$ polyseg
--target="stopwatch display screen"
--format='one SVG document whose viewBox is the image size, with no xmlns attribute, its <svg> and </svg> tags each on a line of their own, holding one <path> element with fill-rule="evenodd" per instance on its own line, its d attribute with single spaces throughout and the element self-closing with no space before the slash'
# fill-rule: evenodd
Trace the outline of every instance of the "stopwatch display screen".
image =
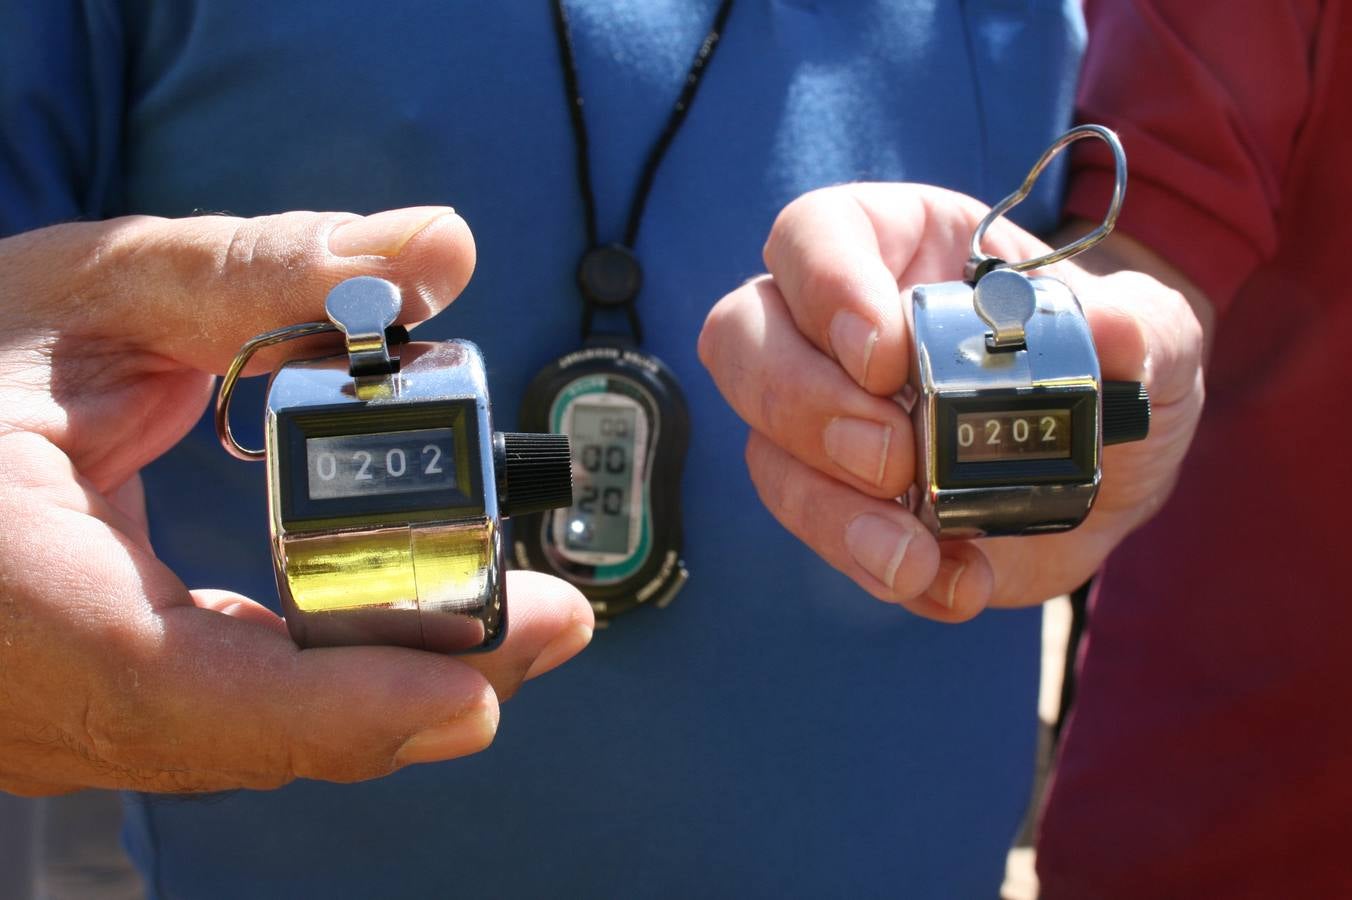
<svg viewBox="0 0 1352 900">
<path fill-rule="evenodd" d="M 570 434 L 573 446 L 574 489 L 575 504 L 567 511 L 563 545 L 569 550 L 613 554 L 629 553 L 632 533 L 636 438 L 638 411 L 635 407 L 578 402 L 571 409 Z"/>
<path fill-rule="evenodd" d="M 649 602 L 663 606 L 689 577 L 681 557 L 680 481 L 689 430 L 688 414 L 677 382 L 661 361 L 626 344 L 597 340 L 543 368 L 526 391 L 520 426 L 570 436 L 574 505 L 513 523 L 514 554 L 520 566 L 561 575 L 585 592 L 597 617 L 610 618 Z"/>
<path fill-rule="evenodd" d="M 313 437 L 305 440 L 309 496 L 312 500 L 444 490 L 456 486 L 456 459 L 454 431 L 450 428 L 432 428 L 389 432 Z"/>
<path fill-rule="evenodd" d="M 1071 457 L 1071 410 L 1062 409 L 1035 409 L 961 413 L 957 415 L 955 440 L 958 462 L 1004 460 L 1063 459 Z"/>
</svg>

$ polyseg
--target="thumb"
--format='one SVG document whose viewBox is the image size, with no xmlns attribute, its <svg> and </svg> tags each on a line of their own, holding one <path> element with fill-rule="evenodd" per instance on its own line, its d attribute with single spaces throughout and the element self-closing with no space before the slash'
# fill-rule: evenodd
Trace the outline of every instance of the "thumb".
<svg viewBox="0 0 1352 900">
<path fill-rule="evenodd" d="M 445 760 L 478 752 L 493 742 L 499 719 L 498 700 L 487 678 L 456 658 L 404 648 L 368 646 L 298 650 L 283 630 L 260 621 L 247 623 L 203 609 L 178 607 L 162 611 L 158 623 L 169 651 L 141 661 L 139 671 L 144 715 L 174 737 L 173 745 L 138 758 L 141 768 L 158 776 L 152 790 L 271 788 L 301 777 L 346 783 L 383 776 L 404 765 Z M 191 771 L 189 784 L 174 784 L 169 774 Z"/>
<path fill-rule="evenodd" d="M 132 216 L 100 222 L 59 225 L 0 241 L 0 269 L 13 296 L 25 299 L 20 315 L 32 317 L 36 327 L 143 346 L 177 362 L 222 373 L 241 344 L 260 332 L 294 323 L 324 319 L 324 299 L 332 285 L 356 275 L 376 275 L 398 284 L 405 299 L 400 321 L 417 322 L 435 315 L 464 288 L 474 268 L 475 246 L 467 224 L 447 206 L 401 208 L 362 217 L 348 213 L 291 212 L 255 218 L 205 216 L 183 219 Z"/>
</svg>

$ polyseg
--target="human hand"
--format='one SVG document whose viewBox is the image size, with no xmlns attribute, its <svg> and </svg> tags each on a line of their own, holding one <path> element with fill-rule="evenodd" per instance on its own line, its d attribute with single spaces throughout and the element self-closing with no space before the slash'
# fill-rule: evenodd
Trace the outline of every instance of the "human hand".
<svg viewBox="0 0 1352 900">
<path fill-rule="evenodd" d="M 913 285 L 959 279 L 972 231 L 987 209 L 969 197 L 932 187 L 906 184 L 852 184 L 808 193 L 784 209 L 773 228 L 764 252 L 769 275 L 747 283 L 720 300 L 708 317 L 698 345 L 701 358 L 728 402 L 751 427 L 745 458 L 760 497 L 782 525 L 874 596 L 938 621 L 964 621 L 990 605 L 1029 605 L 1074 589 L 1094 573 L 1114 547 L 1164 503 L 1196 426 L 1203 400 L 1202 329 L 1183 295 L 1146 275 L 1128 270 L 1100 277 L 1067 262 L 1045 270 L 1070 284 L 1082 303 L 1095 338 L 1104 379 L 1144 381 L 1153 405 L 1149 439 L 1104 448 L 1102 482 L 1094 508 L 1078 529 L 1056 535 L 941 542 L 895 501 L 915 480 L 915 446 L 911 420 L 892 399 L 909 378 L 910 339 L 903 309 Z M 1002 259 L 1025 259 L 1047 252 L 1044 244 L 1003 219 L 987 234 L 986 249 Z"/>
<path fill-rule="evenodd" d="M 463 289 L 474 267 L 474 244 L 467 225 L 448 208 L 426 207 L 369 215 L 299 212 L 254 219 L 211 217 L 176 220 L 136 217 L 51 227 L 0 241 L 0 583 L 0 789 L 32 796 L 90 786 L 167 792 L 276 787 L 298 777 L 348 782 L 380 776 L 406 765 L 478 752 L 494 738 L 499 704 L 526 679 L 560 664 L 587 645 L 594 622 L 587 602 L 564 581 L 530 573 L 509 574 L 513 626 L 503 644 L 491 653 L 455 658 L 391 646 L 297 650 L 280 618 L 255 601 L 227 592 L 188 588 L 155 557 L 149 542 L 138 470 L 177 442 L 199 420 L 214 381 L 246 338 L 281 325 L 321 319 L 329 287 L 359 273 L 389 278 L 402 288 L 406 323 L 430 318 Z M 280 356 L 261 353 L 255 370 L 275 368 Z"/>
</svg>

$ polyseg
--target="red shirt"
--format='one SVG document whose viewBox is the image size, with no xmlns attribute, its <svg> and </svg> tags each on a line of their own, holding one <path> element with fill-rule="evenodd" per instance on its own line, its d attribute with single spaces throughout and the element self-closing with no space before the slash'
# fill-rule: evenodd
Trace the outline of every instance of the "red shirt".
<svg viewBox="0 0 1352 900">
<path fill-rule="evenodd" d="M 1352 897 L 1352 606 L 1347 525 L 1352 519 L 1352 153 L 1352 0 L 1215 2 L 1192 0 L 1088 0 L 1091 42 L 1080 94 L 1081 118 L 1118 128 L 1129 156 L 1130 184 L 1120 227 L 1171 260 L 1208 292 L 1219 314 L 1204 417 L 1172 498 L 1158 517 L 1127 540 L 1108 561 L 1091 614 L 1081 660 L 1079 692 L 1047 801 L 1037 855 L 1044 897 Z M 1069 201 L 1071 213 L 1091 220 L 1101 216 L 1112 164 L 1094 151 L 1078 154 Z"/>
</svg>

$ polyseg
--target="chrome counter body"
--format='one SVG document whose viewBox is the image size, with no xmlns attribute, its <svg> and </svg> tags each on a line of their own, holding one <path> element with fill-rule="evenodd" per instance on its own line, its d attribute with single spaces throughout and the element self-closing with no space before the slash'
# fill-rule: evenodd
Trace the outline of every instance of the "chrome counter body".
<svg viewBox="0 0 1352 900">
<path fill-rule="evenodd" d="M 400 370 L 394 374 L 353 379 L 347 353 L 320 359 L 288 362 L 275 373 L 269 389 L 265 424 L 272 550 L 279 592 L 290 632 L 300 645 L 395 644 L 443 652 L 457 652 L 494 646 L 506 631 L 506 607 L 502 543 L 485 368 L 479 349 L 471 342 L 457 340 L 434 343 L 413 342 L 399 348 Z M 482 474 L 483 515 L 353 527 L 291 526 L 282 518 L 279 414 L 309 407 L 351 405 L 355 411 L 436 401 L 473 399 L 477 426 L 477 464 Z"/>
<path fill-rule="evenodd" d="M 961 281 L 915 287 L 909 310 L 912 340 L 910 412 L 916 437 L 916 486 L 902 501 L 933 531 L 942 537 L 966 538 L 1062 531 L 1078 525 L 1087 514 L 1096 495 L 1101 475 L 1102 438 L 1100 433 L 1102 381 L 1097 356 L 1086 319 L 1073 293 L 1058 279 L 1042 276 L 1029 278 L 1036 292 L 1036 306 L 1026 325 L 1026 349 L 991 352 L 985 338 L 990 329 L 973 308 L 973 287 Z M 1094 392 L 1092 476 L 1079 483 L 957 487 L 941 485 L 938 473 L 939 436 L 935 432 L 940 398 L 1030 396 Z"/>
</svg>

